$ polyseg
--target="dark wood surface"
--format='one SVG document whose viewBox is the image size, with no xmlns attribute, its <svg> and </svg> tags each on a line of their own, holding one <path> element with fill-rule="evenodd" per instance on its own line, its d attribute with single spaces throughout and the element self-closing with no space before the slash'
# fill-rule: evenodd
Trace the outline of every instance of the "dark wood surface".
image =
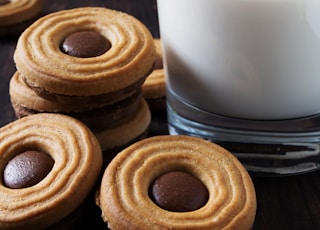
<svg viewBox="0 0 320 230">
<path fill-rule="evenodd" d="M 320 172 L 316 171 L 307 174 L 283 177 L 252 177 L 255 185 L 258 206 L 254 228 L 255 229 L 320 229 Z M 136 17 L 144 23 L 150 30 L 154 37 L 159 37 L 159 33 L 157 13 L 156 0 L 86 0 L 70 0 L 66 1 L 60 0 L 52 1 L 46 0 L 43 11 L 43 15 L 60 10 L 84 6 L 100 6 L 123 11 L 128 13 Z M 0 39 L 0 91 L 1 95 L 0 100 L 1 104 L 0 109 L 0 126 L 3 126 L 15 119 L 14 113 L 10 103 L 8 88 L 9 81 L 15 70 L 15 66 L 12 58 L 17 39 L 16 38 Z M 154 114 L 154 119 L 152 125 L 152 135 L 161 134 L 166 133 L 165 112 Z M 86 215 L 87 220 L 86 225 L 92 225 L 92 229 L 99 229 L 102 225 L 98 210 L 90 210 Z"/>
</svg>

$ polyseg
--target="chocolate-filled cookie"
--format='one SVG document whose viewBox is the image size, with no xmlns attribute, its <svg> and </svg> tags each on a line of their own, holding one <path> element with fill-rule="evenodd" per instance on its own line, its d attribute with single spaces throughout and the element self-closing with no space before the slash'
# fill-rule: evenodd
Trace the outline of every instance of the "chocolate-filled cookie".
<svg viewBox="0 0 320 230">
<path fill-rule="evenodd" d="M 145 105 L 141 87 L 147 76 L 152 72 L 156 57 L 155 45 L 150 32 L 142 23 L 132 16 L 122 12 L 100 7 L 85 7 L 56 12 L 42 17 L 25 30 L 18 41 L 14 56 L 17 70 L 11 80 L 9 89 L 11 101 L 17 117 L 21 117 L 37 113 L 59 113 L 71 116 L 85 123 L 98 138 L 103 151 L 129 143 L 146 133 L 150 122 L 150 114 L 149 107 Z"/>
<path fill-rule="evenodd" d="M 148 138 L 135 143 L 122 151 L 113 159 L 104 172 L 100 188 L 97 193 L 96 200 L 102 211 L 102 217 L 111 230 L 126 229 L 222 229 L 249 230 L 253 227 L 256 211 L 256 199 L 254 186 L 248 173 L 244 167 L 235 156 L 223 148 L 211 142 L 199 138 L 186 136 L 174 136 L 167 135 Z"/>
<path fill-rule="evenodd" d="M 84 7 L 61 11 L 44 16 L 27 28 L 19 38 L 14 56 L 17 69 L 22 75 L 26 83 L 41 95 L 54 96 L 66 95 L 75 97 L 114 94 L 124 89 L 136 84 L 141 85 L 146 77 L 152 70 L 156 55 L 152 37 L 150 31 L 137 19 L 125 13 L 100 7 Z M 99 42 L 94 42 L 78 45 L 79 42 L 91 41 L 95 39 Z M 87 50 L 77 50 L 79 46 Z M 88 50 L 94 52 L 85 54 Z"/>
<path fill-rule="evenodd" d="M 137 91 L 131 96 L 109 105 L 96 107 L 89 102 L 86 104 L 70 104 L 67 106 L 64 104 L 41 97 L 40 97 L 30 88 L 25 84 L 19 72 L 16 72 L 10 81 L 9 87 L 9 91 L 11 103 L 15 111 L 17 117 L 20 118 L 29 115 L 41 112 L 62 113 L 77 118 L 83 122 L 93 131 L 101 131 L 111 127 L 113 127 L 123 123 L 130 119 L 132 115 L 138 110 L 142 96 L 141 95 L 141 91 Z"/>
<path fill-rule="evenodd" d="M 46 229 L 53 226 L 57 226 L 59 222 L 64 221 L 78 209 L 85 201 L 97 183 L 102 166 L 102 155 L 100 145 L 91 131 L 82 123 L 75 119 L 64 115 L 43 113 L 25 117 L 6 125 L 0 129 L 0 169 L 2 178 L 0 182 L 0 229 Z"/>
</svg>

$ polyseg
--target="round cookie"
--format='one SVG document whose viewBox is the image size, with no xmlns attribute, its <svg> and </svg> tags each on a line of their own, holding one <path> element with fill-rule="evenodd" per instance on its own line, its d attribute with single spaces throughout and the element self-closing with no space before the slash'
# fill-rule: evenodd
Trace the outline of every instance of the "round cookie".
<svg viewBox="0 0 320 230">
<path fill-rule="evenodd" d="M 42 0 L 0 0 L 0 37 L 12 36 L 20 34 L 26 28 L 33 22 L 40 13 L 42 8 L 43 2 Z"/>
<path fill-rule="evenodd" d="M 0 229 L 46 229 L 56 225 L 73 214 L 84 202 L 96 184 L 102 167 L 102 154 L 98 141 L 92 133 L 84 124 L 73 118 L 63 115 L 42 113 L 25 117 L 0 128 L 0 168 L 2 176 L 0 183 Z"/>
<path fill-rule="evenodd" d="M 135 143 L 122 151 L 113 159 L 104 172 L 100 188 L 96 196 L 96 201 L 102 211 L 102 219 L 108 223 L 108 227 L 113 230 L 122 229 L 231 229 L 249 230 L 253 226 L 256 210 L 256 199 L 254 186 L 247 171 L 234 155 L 223 148 L 211 142 L 199 138 L 186 136 L 174 136 L 166 135 L 148 138 Z M 189 200 L 192 196 L 185 196 L 180 190 L 193 190 L 192 184 L 202 184 L 206 188 L 196 193 L 203 194 L 198 198 L 189 202 L 196 202 L 187 209 L 182 208 L 178 210 L 164 208 L 154 200 L 153 187 L 159 178 L 170 173 L 176 174 L 182 172 L 190 177 L 194 177 L 191 182 L 187 182 L 185 177 L 174 175 L 174 179 L 184 180 L 176 183 L 167 177 L 164 187 L 174 185 L 179 186 L 178 193 L 173 200 L 185 197 Z M 166 193 L 164 189 L 159 193 Z M 209 195 L 204 195 L 206 190 Z M 178 204 L 184 204 L 180 200 Z M 172 189 L 172 193 L 177 192 Z"/>
<path fill-rule="evenodd" d="M 29 115 L 41 112 L 60 113 L 74 117 L 86 124 L 92 131 L 100 131 L 117 125 L 127 121 L 139 108 L 141 97 L 141 90 L 131 96 L 113 104 L 96 108 L 93 104 L 88 103 L 87 105 L 83 104 L 73 104 L 68 106 L 45 98 L 40 97 L 30 88 L 23 81 L 19 72 L 16 72 L 10 81 L 9 91 L 11 103 L 15 111 L 17 117 L 20 118 Z"/>
<path fill-rule="evenodd" d="M 142 86 L 143 91 L 143 95 L 144 97 L 147 101 L 151 110 L 154 110 L 165 109 L 166 103 L 166 87 L 165 72 L 163 66 L 163 58 L 161 40 L 156 38 L 155 37 L 154 42 L 156 49 L 157 56 L 156 57 L 156 61 L 153 72 L 148 76 Z"/>
<path fill-rule="evenodd" d="M 22 75 L 26 83 L 34 90 L 39 93 L 56 96 L 65 95 L 76 97 L 104 95 L 119 93 L 130 93 L 130 87 L 137 85 L 131 90 L 135 90 L 141 86 L 146 77 L 152 70 L 155 60 L 156 55 L 152 37 L 149 30 L 139 21 L 135 18 L 127 14 L 121 12 L 100 7 L 84 7 L 61 11 L 42 17 L 25 30 L 19 38 L 14 56 L 15 63 L 18 70 Z M 63 52 L 61 48 L 65 39 L 74 34 L 83 31 L 89 31 L 98 33 L 108 40 L 111 45 L 110 49 L 98 56 L 84 58 L 71 56 Z"/>
<path fill-rule="evenodd" d="M 12 103 L 14 107 L 20 106 L 23 107 L 40 112 L 45 112 L 68 113 L 78 113 L 85 112 L 90 110 L 99 109 L 109 106 L 113 106 L 115 104 L 119 102 L 128 100 L 128 98 L 134 98 L 138 93 L 139 95 L 140 90 L 137 90 L 137 92 L 133 92 L 125 98 L 119 97 L 118 99 L 114 98 L 113 103 L 109 103 L 105 104 L 98 100 L 88 100 L 88 98 L 84 97 L 82 102 L 78 103 L 70 103 L 66 100 L 64 101 L 68 103 L 64 103 L 58 100 L 52 100 L 49 98 L 41 97 L 33 90 L 25 83 L 20 73 L 16 71 L 10 80 L 9 89 L 10 98 Z M 24 114 L 17 113 L 18 117 L 20 117 Z"/>
</svg>

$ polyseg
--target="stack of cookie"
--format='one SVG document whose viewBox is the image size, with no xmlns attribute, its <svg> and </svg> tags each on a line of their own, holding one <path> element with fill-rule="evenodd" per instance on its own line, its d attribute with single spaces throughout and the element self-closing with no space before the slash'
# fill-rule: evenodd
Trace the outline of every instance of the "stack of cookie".
<svg viewBox="0 0 320 230">
<path fill-rule="evenodd" d="M 14 56 L 17 70 L 10 82 L 10 93 L 11 101 L 18 118 L 28 115 L 41 112 L 62 113 L 72 116 L 84 122 L 95 134 L 98 139 L 103 150 L 109 150 L 126 145 L 146 134 L 151 119 L 150 110 L 142 95 L 142 85 L 145 79 L 152 71 L 156 57 L 156 53 L 152 36 L 146 27 L 139 21 L 128 14 L 100 7 L 86 7 L 57 12 L 41 18 L 27 28 L 19 38 Z"/>
</svg>

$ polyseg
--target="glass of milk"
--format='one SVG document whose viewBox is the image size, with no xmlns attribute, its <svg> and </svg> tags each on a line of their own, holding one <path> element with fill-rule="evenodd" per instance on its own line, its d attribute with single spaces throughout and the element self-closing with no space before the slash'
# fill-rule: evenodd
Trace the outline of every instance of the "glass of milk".
<svg viewBox="0 0 320 230">
<path fill-rule="evenodd" d="M 293 174 L 311 171 L 319 168 L 320 156 L 320 9 L 320 0 L 158 0 L 158 12 L 161 38 L 163 43 L 164 59 L 167 81 L 167 101 L 168 121 L 170 134 L 183 134 L 201 137 L 220 144 L 235 154 L 249 170 L 257 174 Z"/>
</svg>

